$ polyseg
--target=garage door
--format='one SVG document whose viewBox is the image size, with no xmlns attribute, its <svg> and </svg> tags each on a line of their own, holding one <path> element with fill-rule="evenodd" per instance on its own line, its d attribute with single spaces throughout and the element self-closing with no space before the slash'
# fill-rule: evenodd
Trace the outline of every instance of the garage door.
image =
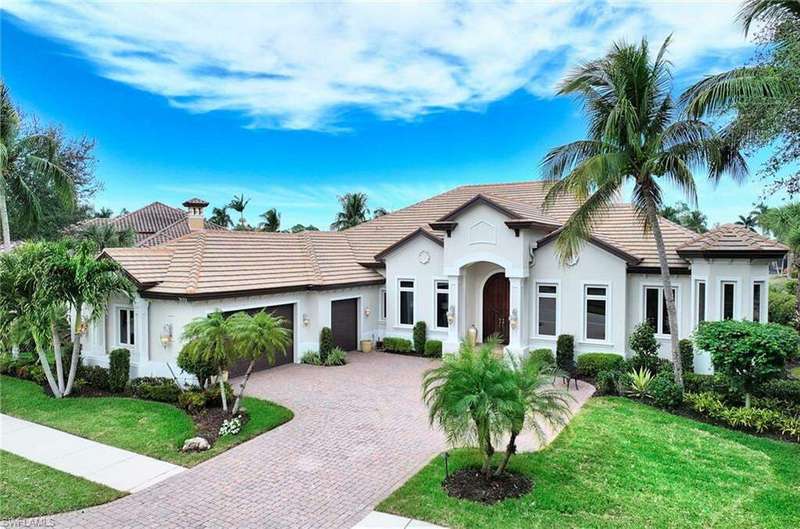
<svg viewBox="0 0 800 529">
<path fill-rule="evenodd" d="M 335 345 L 346 351 L 352 351 L 357 349 L 357 298 L 333 301 L 331 311 L 331 328 Z"/>
<path fill-rule="evenodd" d="M 265 310 L 269 313 L 284 318 L 286 327 L 292 332 L 292 340 L 284 352 L 275 352 L 275 360 L 274 364 L 269 362 L 266 358 L 262 358 L 256 361 L 253 371 L 258 371 L 285 364 L 294 362 L 294 304 L 284 305 L 265 307 L 246 310 L 247 313 L 252 314 Z M 233 365 L 229 370 L 229 376 L 232 377 L 243 375 L 246 371 L 249 364 L 249 360 L 241 360 Z M 236 312 L 225 313 L 226 317 Z"/>
</svg>

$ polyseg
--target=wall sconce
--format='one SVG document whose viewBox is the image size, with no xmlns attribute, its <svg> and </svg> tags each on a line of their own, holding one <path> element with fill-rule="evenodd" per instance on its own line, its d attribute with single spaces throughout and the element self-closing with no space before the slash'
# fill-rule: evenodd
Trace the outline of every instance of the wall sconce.
<svg viewBox="0 0 800 529">
<path fill-rule="evenodd" d="M 172 324 L 166 323 L 162 328 L 160 336 L 160 341 L 163 347 L 167 347 L 172 343 L 173 339 L 173 329 Z"/>
<path fill-rule="evenodd" d="M 518 321 L 518 316 L 517 309 L 513 309 L 510 316 L 509 321 L 511 328 L 514 329 L 517 327 Z"/>
<path fill-rule="evenodd" d="M 450 306 L 448 311 L 447 314 L 447 320 L 449 325 L 452 325 L 455 320 L 455 308 L 454 306 Z"/>
<path fill-rule="evenodd" d="M 310 324 L 310 317 L 306 314 L 304 313 L 302 316 L 302 322 L 305 327 L 308 327 Z"/>
<path fill-rule="evenodd" d="M 364 310 L 364 313 L 365 317 L 369 317 L 371 313 L 371 309 L 368 305 Z"/>
</svg>

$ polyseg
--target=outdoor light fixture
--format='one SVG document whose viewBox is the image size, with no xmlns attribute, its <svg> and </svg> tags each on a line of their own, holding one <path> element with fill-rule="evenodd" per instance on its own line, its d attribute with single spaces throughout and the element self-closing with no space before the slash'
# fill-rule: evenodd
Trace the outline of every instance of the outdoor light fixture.
<svg viewBox="0 0 800 529">
<path fill-rule="evenodd" d="M 172 343 L 173 339 L 173 329 L 172 324 L 166 323 L 162 328 L 160 336 L 160 341 L 163 347 L 166 347 Z"/>
<path fill-rule="evenodd" d="M 364 315 L 367 317 L 369 317 L 371 313 L 371 309 L 368 305 L 364 310 Z"/>
<path fill-rule="evenodd" d="M 448 310 L 447 315 L 448 325 L 452 325 L 455 320 L 455 307 L 451 305 Z"/>
<path fill-rule="evenodd" d="M 304 313 L 302 316 L 302 321 L 304 326 L 306 326 L 306 327 L 310 325 L 310 317 L 306 314 Z"/>
<path fill-rule="evenodd" d="M 511 313 L 510 320 L 509 318 L 510 325 L 512 329 L 516 328 L 518 321 L 517 309 L 513 309 Z"/>
</svg>

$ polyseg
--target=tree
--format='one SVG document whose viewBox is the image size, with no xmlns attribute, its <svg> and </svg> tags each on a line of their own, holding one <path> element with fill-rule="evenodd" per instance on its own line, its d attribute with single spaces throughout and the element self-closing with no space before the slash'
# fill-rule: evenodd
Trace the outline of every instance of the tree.
<svg viewBox="0 0 800 529">
<path fill-rule="evenodd" d="M 114 211 L 109 208 L 104 207 L 94 213 L 94 218 L 110 218 L 113 216 L 113 212 Z"/>
<path fill-rule="evenodd" d="M 126 228 L 118 231 L 111 223 L 94 223 L 85 228 L 79 233 L 79 237 L 84 240 L 91 242 L 95 247 L 100 249 L 122 247 L 132 247 L 135 243 L 135 234 L 131 228 Z"/>
<path fill-rule="evenodd" d="M 770 208 L 759 216 L 759 224 L 774 235 L 780 241 L 787 245 L 792 250 L 793 264 L 797 277 L 795 295 L 795 310 L 794 323 L 796 328 L 800 332 L 800 202 L 794 202 L 778 208 Z"/>
<path fill-rule="evenodd" d="M 757 223 L 756 217 L 751 213 L 746 216 L 739 215 L 737 220 L 734 224 L 740 225 L 754 232 L 756 227 Z"/>
<path fill-rule="evenodd" d="M 388 211 L 384 208 L 376 208 L 373 212 L 373 219 L 383 216 L 388 214 Z"/>
<path fill-rule="evenodd" d="M 31 225 L 37 225 L 42 216 L 41 202 L 33 187 L 32 176 L 43 179 L 51 186 L 63 204 L 73 207 L 76 200 L 73 181 L 70 175 L 59 159 L 58 145 L 51 136 L 45 134 L 21 135 L 19 114 L 13 105 L 5 83 L 0 83 L 0 223 L 2 227 L 3 242 L 7 252 L 11 249 L 11 234 L 8 201 L 13 200 L 20 203 L 24 222 Z"/>
<path fill-rule="evenodd" d="M 310 224 L 310 225 L 305 226 L 301 224 L 297 224 L 293 226 L 288 230 L 292 233 L 299 233 L 305 231 L 319 231 L 319 229 L 315 226 Z"/>
<path fill-rule="evenodd" d="M 259 225 L 259 230 L 267 232 L 275 232 L 279 231 L 280 227 L 280 220 L 281 216 L 275 208 L 271 208 L 260 215 L 263 220 Z"/>
<path fill-rule="evenodd" d="M 339 231 L 355 226 L 366 221 L 370 212 L 367 206 L 367 195 L 364 193 L 356 192 L 337 197 L 341 207 L 341 211 L 337 213 L 335 221 L 331 225 L 331 229 Z"/>
<path fill-rule="evenodd" d="M 228 206 L 225 206 L 221 208 L 214 207 L 212 210 L 212 214 L 209 220 L 212 223 L 225 228 L 229 228 L 234 224 L 230 216 L 227 212 Z"/>
<path fill-rule="evenodd" d="M 661 216 L 675 223 L 699 233 L 705 233 L 707 231 L 707 217 L 698 209 L 692 210 L 686 202 L 680 202 L 673 206 L 664 206 L 659 212 Z"/>
<path fill-rule="evenodd" d="M 236 415 L 240 409 L 242 397 L 247 383 L 252 373 L 255 363 L 259 358 L 266 357 L 271 365 L 275 363 L 275 352 L 284 352 L 291 343 L 291 332 L 285 327 L 286 323 L 283 318 L 261 311 L 252 316 L 245 313 L 238 313 L 230 318 L 231 331 L 237 344 L 236 351 L 238 356 L 249 360 L 249 364 L 243 379 L 240 384 L 232 410 L 232 415 Z"/>
<path fill-rule="evenodd" d="M 239 222 L 234 229 L 241 230 L 246 230 L 250 229 L 249 225 L 246 222 L 244 215 L 244 211 L 250 200 L 249 198 L 246 199 L 243 194 L 239 195 L 235 195 L 229 204 L 228 207 L 239 213 L 240 217 Z"/>
<path fill-rule="evenodd" d="M 709 125 L 697 119 L 678 119 L 671 95 L 671 71 L 664 55 L 670 42 L 667 38 L 655 57 L 651 57 L 647 41 L 643 40 L 639 46 L 617 42 L 604 58 L 581 65 L 560 84 L 558 95 L 574 94 L 582 100 L 589 124 L 588 138 L 557 147 L 547 154 L 542 163 L 546 177 L 553 182 L 545 199 L 545 208 L 550 208 L 561 195 L 573 195 L 580 204 L 565 222 L 556 240 L 556 250 L 564 263 L 577 255 L 582 245 L 591 235 L 594 225 L 612 206 L 615 199 L 628 183 L 632 184 L 632 204 L 645 232 L 652 233 L 657 249 L 671 333 L 671 344 L 675 382 L 683 387 L 678 336 L 678 323 L 666 250 L 658 214 L 662 204 L 662 182 L 668 182 L 684 193 L 690 203 L 697 203 L 692 169 L 707 168 L 710 179 L 716 183 L 726 172 L 739 181 L 746 175 L 746 164 L 737 150 L 728 148 Z"/>
<path fill-rule="evenodd" d="M 236 344 L 230 320 L 219 311 L 215 311 L 206 317 L 198 317 L 189 322 L 184 328 L 182 339 L 184 343 L 181 353 L 197 364 L 203 363 L 215 367 L 221 394 L 223 411 L 228 412 L 227 400 L 223 378 L 223 373 L 237 356 L 235 348 Z"/>
</svg>

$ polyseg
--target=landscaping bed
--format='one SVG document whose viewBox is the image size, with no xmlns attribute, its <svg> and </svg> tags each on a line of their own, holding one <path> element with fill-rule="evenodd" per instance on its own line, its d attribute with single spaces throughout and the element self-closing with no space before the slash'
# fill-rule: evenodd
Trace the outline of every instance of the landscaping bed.
<svg viewBox="0 0 800 529">
<path fill-rule="evenodd" d="M 800 446 L 757 437 L 694 421 L 622 398 L 606 397 L 591 399 L 552 444 L 540 452 L 517 454 L 508 468 L 535 481 L 532 491 L 520 497 L 488 505 L 451 497 L 442 486 L 446 472 L 439 456 L 379 505 L 377 509 L 457 529 L 506 528 L 512 529 L 563 528 L 624 529 L 657 528 L 736 528 L 783 529 L 795 526 L 800 513 Z M 481 466 L 478 452 L 465 449 L 452 451 L 449 460 L 451 475 L 461 469 Z"/>
<path fill-rule="evenodd" d="M 51 468 L 28 460 L 11 453 L 0 450 L 0 519 L 24 518 L 80 509 L 108 502 L 126 494 L 110 488 Z"/>
</svg>

